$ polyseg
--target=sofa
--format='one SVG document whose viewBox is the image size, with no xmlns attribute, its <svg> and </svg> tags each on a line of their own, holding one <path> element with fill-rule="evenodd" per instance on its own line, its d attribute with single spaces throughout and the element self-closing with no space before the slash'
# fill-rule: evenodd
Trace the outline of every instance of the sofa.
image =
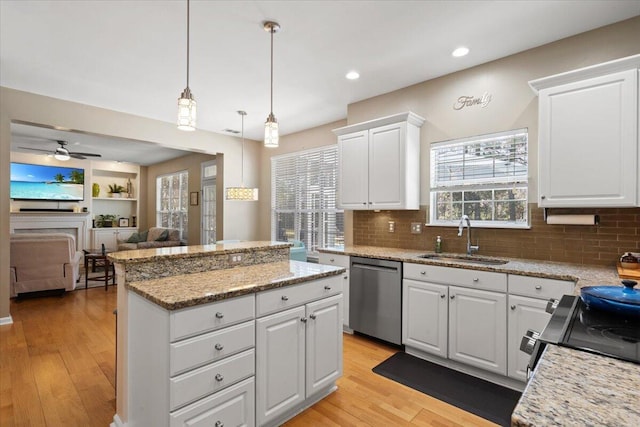
<svg viewBox="0 0 640 427">
<path fill-rule="evenodd" d="M 179 246 L 182 244 L 180 238 L 180 233 L 178 229 L 158 227 L 151 227 L 149 230 L 135 233 L 126 240 L 118 239 L 118 251 L 129 250 L 175 246 Z"/>
<path fill-rule="evenodd" d="M 76 250 L 75 237 L 65 233 L 16 233 L 10 235 L 10 296 L 15 297 L 20 294 L 41 291 L 56 290 L 61 289 L 67 291 L 74 290 L 80 275 L 80 266 L 83 254 Z"/>
</svg>

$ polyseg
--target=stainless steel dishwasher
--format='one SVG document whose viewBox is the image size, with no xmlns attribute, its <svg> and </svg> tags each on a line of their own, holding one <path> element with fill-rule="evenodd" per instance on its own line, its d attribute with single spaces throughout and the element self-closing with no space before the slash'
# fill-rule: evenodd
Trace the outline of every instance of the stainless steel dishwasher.
<svg viewBox="0 0 640 427">
<path fill-rule="evenodd" d="M 349 307 L 350 313 L 350 327 L 355 331 L 392 343 L 401 345 L 402 299 L 402 263 L 400 262 L 351 256 L 350 261 L 350 303 Z"/>
</svg>

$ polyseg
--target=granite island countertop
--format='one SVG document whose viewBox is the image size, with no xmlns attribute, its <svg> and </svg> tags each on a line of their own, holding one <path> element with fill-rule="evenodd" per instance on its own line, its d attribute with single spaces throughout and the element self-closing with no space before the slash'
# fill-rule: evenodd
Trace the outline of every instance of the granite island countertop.
<svg viewBox="0 0 640 427">
<path fill-rule="evenodd" d="M 617 285 L 622 286 L 615 267 L 592 266 L 544 261 L 491 257 L 477 255 L 473 257 L 490 260 L 503 260 L 507 263 L 499 265 L 493 265 L 477 264 L 447 260 L 418 258 L 422 255 L 428 254 L 435 255 L 433 251 L 416 250 L 355 245 L 336 248 L 320 248 L 320 252 L 342 255 L 384 259 L 429 265 L 461 268 L 484 271 L 489 271 L 569 281 L 576 283 L 575 294 L 579 293 L 580 288 L 585 286 L 604 285 Z M 450 253 L 442 253 L 436 255 L 453 257 L 464 257 L 464 254 Z"/>
<path fill-rule="evenodd" d="M 345 268 L 295 261 L 282 261 L 194 273 L 128 283 L 125 287 L 152 302 L 168 310 L 174 310 L 217 301 L 238 296 L 301 283 L 308 281 L 343 274 Z"/>
<path fill-rule="evenodd" d="M 548 344 L 512 415 L 511 425 L 515 427 L 550 426 L 640 426 L 640 365 L 607 357 Z"/>
</svg>

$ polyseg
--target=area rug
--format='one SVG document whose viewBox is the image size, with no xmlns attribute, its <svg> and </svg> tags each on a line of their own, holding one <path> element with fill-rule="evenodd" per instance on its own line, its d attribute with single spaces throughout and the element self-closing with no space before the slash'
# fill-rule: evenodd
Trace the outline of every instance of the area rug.
<svg viewBox="0 0 640 427">
<path fill-rule="evenodd" d="M 402 352 L 398 352 L 383 362 L 373 368 L 373 372 L 395 381 L 469 412 L 503 426 L 509 426 L 511 415 L 522 393 L 513 390 L 424 360 Z"/>
</svg>

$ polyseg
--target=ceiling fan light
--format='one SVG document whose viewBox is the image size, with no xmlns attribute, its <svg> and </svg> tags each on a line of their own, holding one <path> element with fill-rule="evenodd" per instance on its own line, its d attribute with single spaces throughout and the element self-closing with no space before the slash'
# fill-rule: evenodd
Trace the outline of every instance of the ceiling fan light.
<svg viewBox="0 0 640 427">
<path fill-rule="evenodd" d="M 186 131 L 194 131 L 196 127 L 197 109 L 197 105 L 188 87 L 184 89 L 178 101 L 178 121 L 177 123 L 178 129 Z"/>
<path fill-rule="evenodd" d="M 274 115 L 271 113 L 268 117 L 265 123 L 264 146 L 270 148 L 275 148 L 279 146 L 279 138 L 278 123 Z"/>
<path fill-rule="evenodd" d="M 61 152 L 57 152 L 54 154 L 54 158 L 57 160 L 62 161 L 66 161 L 70 160 L 70 156 L 69 154 L 65 154 Z"/>
</svg>

